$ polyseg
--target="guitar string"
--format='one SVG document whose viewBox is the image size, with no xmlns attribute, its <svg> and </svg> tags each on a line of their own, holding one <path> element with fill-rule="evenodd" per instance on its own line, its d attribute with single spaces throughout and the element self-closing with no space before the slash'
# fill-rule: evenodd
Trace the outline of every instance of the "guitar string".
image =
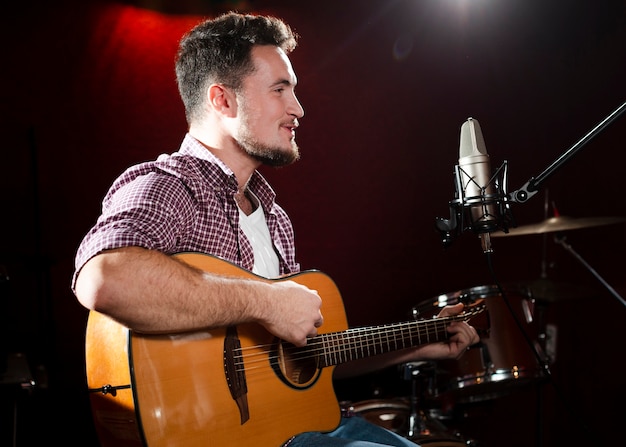
<svg viewBox="0 0 626 447">
<path fill-rule="evenodd" d="M 362 357 L 366 355 L 388 352 L 389 349 L 401 349 L 411 347 L 414 343 L 407 343 L 407 339 L 423 337 L 428 339 L 425 343 L 437 341 L 443 337 L 437 337 L 437 331 L 430 331 L 409 337 L 403 336 L 400 341 L 394 333 L 402 331 L 395 330 L 391 333 L 387 332 L 377 335 L 372 333 L 357 335 L 364 340 L 342 340 L 343 336 L 339 338 L 331 338 L 323 336 L 317 336 L 322 339 L 311 341 L 306 347 L 285 346 L 285 355 L 275 354 L 268 355 L 268 352 L 275 352 L 273 345 L 259 346 L 255 347 L 266 351 L 248 354 L 243 351 L 235 356 L 245 361 L 248 370 L 253 369 L 255 364 L 270 362 L 286 357 L 295 362 L 319 357 L 324 355 L 345 360 Z M 336 342 L 342 342 L 344 347 L 338 347 Z M 361 353 L 350 354 L 360 349 Z M 378 340 L 371 340 L 375 335 Z M 253 348 L 245 348 L 248 350 Z"/>
<path fill-rule="evenodd" d="M 409 348 L 416 345 L 412 340 L 417 339 L 419 345 L 437 341 L 448 334 L 446 328 L 452 321 L 464 321 L 479 312 L 475 312 L 469 315 L 465 313 L 450 317 L 445 317 L 424 321 L 414 321 L 391 325 L 383 325 L 367 328 L 353 328 L 346 331 L 321 334 L 311 338 L 308 344 L 302 348 L 291 345 L 284 345 L 287 356 L 278 354 L 268 355 L 268 352 L 276 352 L 276 343 L 252 346 L 235 349 L 235 358 L 240 362 L 245 361 L 244 369 L 251 372 L 264 365 L 254 366 L 260 363 L 274 362 L 286 357 L 291 361 L 301 361 L 322 356 L 330 356 L 333 364 L 399 349 Z M 257 352 L 251 353 L 246 353 L 253 350 Z M 422 343 L 422 337 L 427 340 Z M 406 344 L 407 338 L 411 343 Z M 370 351 L 374 347 L 374 354 Z M 381 349 L 378 353 L 376 348 Z"/>
<path fill-rule="evenodd" d="M 286 355 L 267 355 L 267 352 L 253 354 L 254 359 L 248 354 L 239 356 L 245 360 L 245 364 L 239 371 L 245 370 L 251 380 L 256 376 L 254 372 L 269 373 L 267 366 L 268 362 L 273 363 L 284 368 L 289 369 L 289 365 L 296 365 L 300 362 L 314 358 L 319 359 L 323 354 L 332 359 L 327 366 L 358 358 L 362 358 L 366 352 L 370 356 L 372 346 L 378 346 L 378 343 L 367 343 L 367 344 L 355 342 L 348 344 L 349 348 L 343 349 L 341 351 L 329 352 L 326 348 L 328 340 L 322 339 L 300 348 L 294 346 L 286 348 Z M 361 347 L 361 355 L 346 355 L 352 351 L 355 346 Z M 396 340 L 391 333 L 382 338 L 383 342 L 389 343 L 389 340 Z M 430 331 L 433 341 L 437 340 L 436 335 L 437 331 Z M 412 346 L 405 343 L 401 348 L 406 348 Z M 311 368 L 310 365 L 306 365 L 311 370 L 317 370 L 321 368 Z M 385 349 L 380 352 L 387 352 Z M 331 340 L 332 343 L 337 340 Z"/>
<path fill-rule="evenodd" d="M 311 338 L 308 345 L 300 348 L 288 345 L 283 345 L 292 351 L 310 352 L 313 351 L 321 345 L 322 347 L 330 341 L 341 341 L 346 347 L 341 350 L 351 350 L 356 346 L 361 346 L 366 347 L 377 346 L 382 342 L 398 341 L 398 338 L 396 334 L 406 332 L 406 327 L 416 326 L 416 323 L 421 324 L 424 322 L 407 322 L 395 325 L 383 325 L 370 328 L 353 328 L 346 331 L 321 334 Z M 409 338 L 418 338 L 425 337 L 431 333 L 437 334 L 437 331 L 443 329 L 439 328 L 421 327 L 417 326 L 417 331 L 410 331 Z M 266 352 L 262 352 L 250 355 L 245 353 L 244 351 L 264 349 L 275 346 L 275 343 L 270 344 L 251 346 L 237 349 L 242 353 L 241 355 L 248 358 L 255 355 L 266 357 Z M 442 318 L 427 323 L 433 323 L 437 326 L 447 327 L 448 323 L 467 319 L 466 315 L 454 318 L 450 317 Z M 373 335 L 378 335 L 374 340 Z M 429 343 L 428 339 L 423 343 Z M 364 341 L 370 343 L 365 345 Z M 403 340 L 408 337 L 402 337 Z"/>
</svg>

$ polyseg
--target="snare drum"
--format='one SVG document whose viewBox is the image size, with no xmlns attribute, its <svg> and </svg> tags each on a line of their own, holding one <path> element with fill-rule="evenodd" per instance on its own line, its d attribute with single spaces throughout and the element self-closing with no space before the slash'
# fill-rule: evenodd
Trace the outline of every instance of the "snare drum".
<svg viewBox="0 0 626 447">
<path fill-rule="evenodd" d="M 416 442 L 419 446 L 438 447 L 458 447 L 467 445 L 461 436 L 450 431 L 439 421 L 428 416 L 422 411 L 417 412 L 418 419 L 415 424 L 421 429 L 409 438 L 409 421 L 411 414 L 409 400 L 402 398 L 395 399 L 376 399 L 366 400 L 354 403 L 346 402 L 341 402 L 342 410 L 345 414 L 360 416 L 372 423 L 392 431 L 399 435 Z"/>
<path fill-rule="evenodd" d="M 439 296 L 420 304 L 412 309 L 413 315 L 417 318 L 431 317 L 439 312 L 444 306 L 460 303 L 470 305 L 482 299 L 486 305 L 486 311 L 472 318 L 470 322 L 477 330 L 480 336 L 480 342 L 473 346 L 458 360 L 443 360 L 438 362 L 436 383 L 434 387 L 436 396 L 454 393 L 455 401 L 468 401 L 473 402 L 495 398 L 510 391 L 512 387 L 528 383 L 542 377 L 543 373 L 536 356 L 517 324 L 504 300 L 507 299 L 516 317 L 535 349 L 543 356 L 538 341 L 540 330 L 534 316 L 534 299 L 517 291 L 504 290 L 504 298 L 496 286 L 480 286 Z"/>
</svg>

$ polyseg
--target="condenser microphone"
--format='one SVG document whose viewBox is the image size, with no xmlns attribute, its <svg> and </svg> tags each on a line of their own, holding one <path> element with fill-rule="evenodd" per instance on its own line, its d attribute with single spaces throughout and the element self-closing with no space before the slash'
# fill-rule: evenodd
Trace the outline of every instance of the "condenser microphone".
<svg viewBox="0 0 626 447">
<path fill-rule="evenodd" d="M 507 232 L 510 224 L 515 224 L 510 209 L 508 197 L 506 193 L 507 171 L 507 164 L 506 160 L 492 175 L 490 162 L 480 126 L 477 120 L 469 118 L 461 126 L 459 146 L 459 159 L 454 171 L 455 185 L 455 198 L 449 202 L 450 212 L 450 219 L 436 218 L 435 226 L 441 235 L 442 241 L 445 247 L 451 245 L 455 237 L 467 229 L 479 235 L 484 253 L 492 253 L 490 233 L 499 230 Z"/>
<path fill-rule="evenodd" d="M 490 233 L 499 230 L 507 232 L 510 224 L 515 224 L 510 208 L 506 191 L 507 173 L 507 164 L 506 160 L 492 175 L 491 166 L 479 122 L 472 118 L 468 118 L 461 127 L 461 134 L 459 140 L 459 162 L 454 168 L 454 181 L 455 189 L 454 200 L 449 201 L 450 211 L 450 219 L 435 218 L 435 227 L 440 233 L 444 247 L 450 246 L 456 237 L 466 230 L 471 230 L 480 237 L 484 253 L 492 253 Z"/>
<path fill-rule="evenodd" d="M 461 206 L 469 210 L 470 226 L 473 232 L 479 235 L 484 252 L 491 252 L 491 238 L 489 233 L 498 229 L 498 218 L 493 200 L 494 196 L 494 186 L 491 180 L 491 164 L 480 125 L 476 119 L 468 118 L 461 127 L 461 135 L 459 139 L 459 179 L 462 190 L 462 201 Z"/>
<path fill-rule="evenodd" d="M 491 166 L 479 122 L 473 118 L 469 118 L 461 126 L 459 150 L 458 172 L 462 198 L 461 206 L 469 211 L 470 226 L 473 232 L 479 234 L 484 252 L 491 252 L 490 233 L 498 229 L 499 219 L 495 199 L 497 199 L 496 188 L 492 179 Z"/>
</svg>

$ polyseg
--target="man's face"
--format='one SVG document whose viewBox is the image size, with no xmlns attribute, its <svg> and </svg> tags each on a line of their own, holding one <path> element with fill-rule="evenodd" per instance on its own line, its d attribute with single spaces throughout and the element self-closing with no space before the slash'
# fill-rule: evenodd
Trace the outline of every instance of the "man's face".
<svg viewBox="0 0 626 447">
<path fill-rule="evenodd" d="M 287 56 L 279 47 L 264 45 L 252 47 L 252 58 L 255 68 L 253 73 L 244 78 L 241 91 L 237 94 L 239 123 L 236 138 L 241 148 L 247 153 L 263 163 L 272 166 L 284 166 L 299 159 L 299 150 L 295 140 L 295 129 L 299 126 L 298 119 L 304 115 L 304 111 L 295 94 L 297 79 Z"/>
</svg>

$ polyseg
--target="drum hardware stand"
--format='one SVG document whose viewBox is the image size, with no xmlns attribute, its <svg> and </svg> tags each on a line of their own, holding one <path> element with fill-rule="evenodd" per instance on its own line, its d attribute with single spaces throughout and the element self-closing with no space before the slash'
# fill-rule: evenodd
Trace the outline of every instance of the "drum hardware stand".
<svg viewBox="0 0 626 447">
<path fill-rule="evenodd" d="M 603 286 L 617 299 L 626 307 L 626 300 L 612 287 L 603 279 L 601 275 L 574 250 L 570 244 L 566 242 L 566 236 L 557 233 L 554 237 L 555 242 L 560 245 L 580 262 L 581 262 L 586 269 L 594 276 L 598 279 Z"/>
<path fill-rule="evenodd" d="M 407 432 L 405 437 L 410 440 L 415 440 L 420 445 L 429 443 L 423 437 L 436 436 L 437 430 L 433 430 L 427 426 L 427 417 L 424 412 L 420 409 L 420 400 L 423 396 L 421 384 L 426 380 L 431 382 L 437 365 L 431 361 L 419 361 L 406 363 L 401 366 L 404 380 L 411 382 L 411 393 L 409 401 L 409 412 L 407 424 Z M 455 447 L 457 441 L 461 442 L 468 447 L 475 447 L 479 444 L 472 440 L 465 440 L 458 432 L 454 431 L 449 433 L 453 436 Z M 436 425 L 441 430 L 449 431 L 446 426 L 437 420 Z M 441 444 L 435 440 L 434 445 L 452 445 L 445 441 Z"/>
<path fill-rule="evenodd" d="M 411 380 L 410 411 L 408 420 L 407 435 L 408 439 L 414 439 L 419 433 L 423 433 L 426 429 L 425 425 L 421 417 L 420 411 L 418 407 L 420 396 L 418 382 L 422 375 L 422 366 L 428 364 L 428 362 L 411 362 L 403 365 L 403 380 Z"/>
</svg>

